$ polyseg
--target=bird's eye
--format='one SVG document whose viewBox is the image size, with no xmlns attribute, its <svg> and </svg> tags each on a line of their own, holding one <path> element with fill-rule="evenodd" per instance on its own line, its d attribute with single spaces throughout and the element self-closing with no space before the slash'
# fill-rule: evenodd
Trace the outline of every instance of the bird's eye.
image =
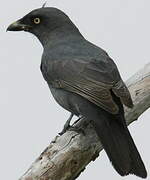
<svg viewBox="0 0 150 180">
<path fill-rule="evenodd" d="M 33 22 L 36 24 L 40 24 L 41 21 L 40 18 L 34 18 Z"/>
</svg>

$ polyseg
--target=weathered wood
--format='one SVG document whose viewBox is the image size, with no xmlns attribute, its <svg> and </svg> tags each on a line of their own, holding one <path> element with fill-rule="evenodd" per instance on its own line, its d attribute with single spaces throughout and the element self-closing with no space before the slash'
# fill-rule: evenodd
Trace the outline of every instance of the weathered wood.
<svg viewBox="0 0 150 180">
<path fill-rule="evenodd" d="M 86 119 L 82 119 L 76 126 L 81 127 L 84 129 L 85 134 L 79 134 L 73 131 L 68 131 L 61 136 L 57 136 L 44 151 L 40 156 L 31 166 L 28 170 L 19 180 L 74 180 L 85 168 L 87 164 L 94 160 L 99 156 L 99 152 L 103 149 L 101 144 L 96 135 L 91 125 L 86 124 Z M 129 124 L 134 121 L 137 120 L 140 115 L 150 107 L 150 63 L 143 68 L 143 69 L 138 72 L 132 77 L 126 83 L 131 93 L 134 104 L 134 109 L 129 109 L 125 108 L 127 124 Z"/>
</svg>

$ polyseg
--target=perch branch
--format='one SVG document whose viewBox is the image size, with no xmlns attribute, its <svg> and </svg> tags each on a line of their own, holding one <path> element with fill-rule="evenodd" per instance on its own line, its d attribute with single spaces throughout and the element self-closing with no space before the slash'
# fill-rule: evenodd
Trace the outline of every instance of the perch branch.
<svg viewBox="0 0 150 180">
<path fill-rule="evenodd" d="M 91 125 L 86 124 L 86 119 L 82 119 L 76 126 L 79 126 L 83 128 L 86 134 L 79 134 L 73 131 L 68 131 L 61 136 L 57 136 L 44 151 L 36 160 L 27 171 L 19 180 L 72 180 L 76 179 L 79 175 L 91 161 L 95 160 L 99 155 L 100 151 L 103 149 L 101 144 L 96 135 Z M 141 70 L 129 79 L 126 83 L 131 93 L 134 104 L 134 108 L 132 109 L 125 108 L 125 112 L 127 123 L 128 125 L 134 121 L 137 120 L 140 115 L 150 107 L 150 63 Z"/>
</svg>

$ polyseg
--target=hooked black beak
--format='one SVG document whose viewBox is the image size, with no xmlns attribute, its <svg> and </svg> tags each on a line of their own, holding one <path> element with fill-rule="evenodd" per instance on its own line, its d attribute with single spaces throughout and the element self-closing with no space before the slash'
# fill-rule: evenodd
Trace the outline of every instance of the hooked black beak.
<svg viewBox="0 0 150 180">
<path fill-rule="evenodd" d="M 32 27 L 28 25 L 22 23 L 21 20 L 19 20 L 15 22 L 11 24 L 10 24 L 6 31 L 30 31 L 28 30 Z"/>
</svg>

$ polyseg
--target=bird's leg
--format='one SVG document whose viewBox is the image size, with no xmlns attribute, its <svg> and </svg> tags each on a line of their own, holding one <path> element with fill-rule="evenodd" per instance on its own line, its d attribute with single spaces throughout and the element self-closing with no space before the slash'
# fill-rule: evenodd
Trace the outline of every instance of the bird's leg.
<svg viewBox="0 0 150 180">
<path fill-rule="evenodd" d="M 70 123 L 74 115 L 75 114 L 71 113 L 70 117 L 69 117 L 64 126 L 63 129 L 59 134 L 60 135 L 64 134 L 68 129 L 70 127 Z"/>
</svg>

